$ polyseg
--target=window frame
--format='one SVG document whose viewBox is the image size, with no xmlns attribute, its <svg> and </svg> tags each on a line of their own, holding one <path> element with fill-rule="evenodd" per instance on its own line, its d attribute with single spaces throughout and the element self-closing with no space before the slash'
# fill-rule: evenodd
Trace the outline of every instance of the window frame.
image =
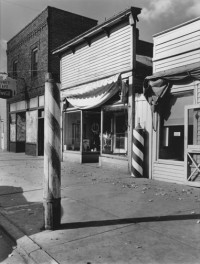
<svg viewBox="0 0 200 264">
<path fill-rule="evenodd" d="M 13 74 L 12 74 L 14 79 L 17 79 L 18 75 L 18 60 L 17 59 L 13 61 L 12 66 L 12 70 Z"/>
<path fill-rule="evenodd" d="M 32 78 L 37 78 L 38 74 L 38 60 L 39 56 L 38 55 L 39 51 L 38 47 L 34 47 L 32 50 L 31 55 L 31 74 Z"/>
<path fill-rule="evenodd" d="M 160 142 L 161 124 L 161 113 L 156 113 L 158 121 L 158 128 L 156 134 L 156 154 L 155 161 L 159 162 L 157 163 L 175 164 L 182 164 L 184 163 L 184 159 L 183 161 L 178 160 L 168 159 L 160 158 Z M 172 86 L 171 93 L 172 95 L 177 96 L 182 94 L 193 93 L 193 104 L 195 104 L 195 101 L 196 87 L 193 87 L 185 89 L 180 89 L 174 88 L 174 90 Z M 183 144 L 185 145 L 185 141 Z"/>
</svg>

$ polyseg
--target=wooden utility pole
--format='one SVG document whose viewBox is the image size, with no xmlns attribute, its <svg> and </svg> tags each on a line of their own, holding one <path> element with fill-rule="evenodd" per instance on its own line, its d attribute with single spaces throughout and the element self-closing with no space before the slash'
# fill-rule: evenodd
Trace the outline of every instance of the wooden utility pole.
<svg viewBox="0 0 200 264">
<path fill-rule="evenodd" d="M 54 81 L 51 74 L 47 73 L 45 77 L 45 104 L 44 143 L 44 190 L 43 195 L 44 207 L 44 211 L 45 229 L 49 229 L 52 230 L 56 229 L 60 226 L 61 216 L 61 141 L 60 118 L 61 120 L 60 99 L 60 91 L 58 85 Z"/>
</svg>

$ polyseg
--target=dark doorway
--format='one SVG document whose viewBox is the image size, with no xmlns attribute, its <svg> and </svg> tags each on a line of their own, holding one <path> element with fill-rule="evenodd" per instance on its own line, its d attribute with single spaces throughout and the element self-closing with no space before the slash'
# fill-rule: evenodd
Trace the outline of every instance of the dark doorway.
<svg viewBox="0 0 200 264">
<path fill-rule="evenodd" d="M 38 156 L 43 156 L 44 154 L 44 118 L 38 118 Z"/>
</svg>

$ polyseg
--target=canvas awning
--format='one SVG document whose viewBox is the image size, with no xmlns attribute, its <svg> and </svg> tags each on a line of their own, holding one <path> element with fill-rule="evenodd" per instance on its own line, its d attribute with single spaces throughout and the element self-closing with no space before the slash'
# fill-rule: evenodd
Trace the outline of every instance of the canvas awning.
<svg viewBox="0 0 200 264">
<path fill-rule="evenodd" d="M 116 74 L 116 75 L 103 79 L 92 82 L 78 86 L 68 89 L 61 91 L 61 96 L 64 101 L 65 99 L 72 105 L 76 108 L 81 109 L 90 109 L 98 107 L 107 101 L 121 89 L 121 74 Z"/>
<path fill-rule="evenodd" d="M 193 80 L 200 80 L 200 63 L 195 63 L 184 66 L 175 68 L 174 69 L 160 72 L 159 72 L 145 78 L 144 83 L 143 90 L 144 88 L 144 94 L 147 100 L 153 108 L 154 112 L 156 110 L 156 106 L 161 98 L 162 98 L 169 87 L 174 84 L 184 83 L 189 82 Z"/>
<path fill-rule="evenodd" d="M 143 88 L 144 95 L 149 103 L 151 107 L 152 112 L 153 114 L 157 110 L 157 106 L 168 90 L 173 84 L 183 84 L 188 82 L 188 83 L 194 80 L 200 80 L 200 61 L 199 63 L 195 63 L 184 66 L 178 67 L 173 69 L 160 72 L 154 74 L 145 78 Z M 157 125 L 153 124 L 154 130 L 156 130 L 156 126 Z"/>
</svg>

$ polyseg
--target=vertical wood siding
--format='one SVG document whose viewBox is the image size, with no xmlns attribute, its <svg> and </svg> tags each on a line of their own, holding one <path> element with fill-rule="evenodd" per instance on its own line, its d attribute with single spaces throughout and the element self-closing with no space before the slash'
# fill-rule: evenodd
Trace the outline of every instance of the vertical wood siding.
<svg viewBox="0 0 200 264">
<path fill-rule="evenodd" d="M 64 56 L 61 60 L 62 82 L 62 89 L 73 86 L 78 84 L 87 82 L 95 79 L 122 72 L 122 71 L 131 70 L 132 66 L 131 63 L 131 35 L 132 33 L 130 25 L 123 25 L 116 29 L 111 32 L 110 37 L 106 36 L 105 34 L 92 42 L 90 47 L 89 45 L 82 46 L 82 48 L 77 49 L 74 54 L 72 53 Z"/>
<path fill-rule="evenodd" d="M 200 20 L 197 21 L 176 29 L 160 35 L 154 38 L 154 72 L 157 72 L 177 67 L 193 63 L 199 62 L 200 58 Z"/>
</svg>

